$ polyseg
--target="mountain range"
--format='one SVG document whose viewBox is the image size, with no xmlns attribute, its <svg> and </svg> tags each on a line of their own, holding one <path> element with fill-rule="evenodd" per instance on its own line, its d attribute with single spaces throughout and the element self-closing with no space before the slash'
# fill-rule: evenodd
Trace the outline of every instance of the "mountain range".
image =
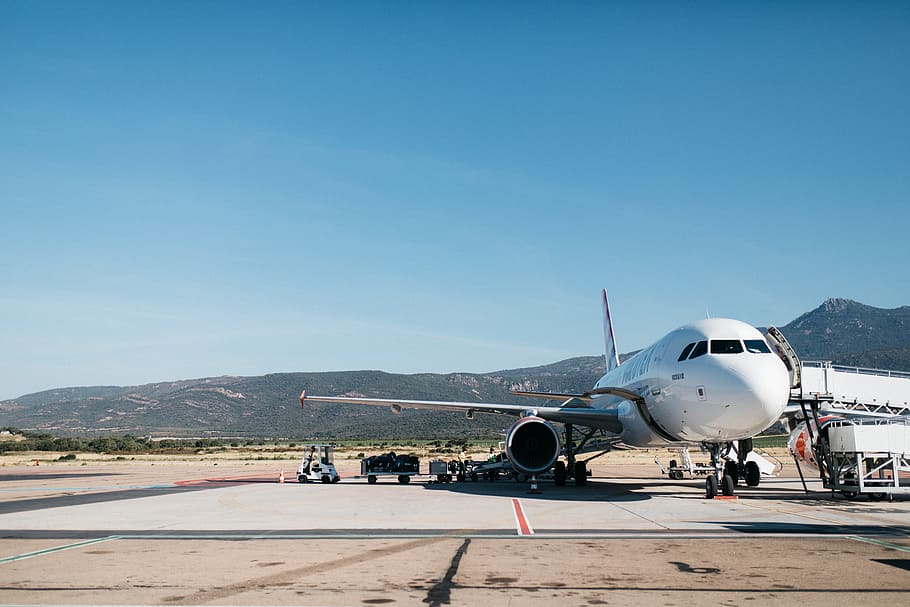
<svg viewBox="0 0 910 607">
<path fill-rule="evenodd" d="M 569 392 L 587 391 L 604 372 L 603 356 L 582 356 L 543 366 L 486 373 L 417 374 L 405 375 L 373 371 L 283 373 L 252 377 L 229 376 L 121 387 L 114 386 L 59 388 L 0 402 L 0 425 L 64 435 L 123 434 L 187 437 L 272 437 L 326 439 L 382 439 L 405 438 L 457 439 L 498 436 L 511 422 L 507 417 L 480 415 L 473 421 L 454 413 L 406 410 L 396 415 L 374 407 L 313 404 L 301 409 L 297 399 L 302 388 L 314 394 L 511 403 L 528 402 L 509 395 L 511 389 Z M 830 360 L 838 364 L 910 371 L 910 305 L 886 311 L 849 300 L 834 298 L 780 328 L 803 360 Z"/>
</svg>

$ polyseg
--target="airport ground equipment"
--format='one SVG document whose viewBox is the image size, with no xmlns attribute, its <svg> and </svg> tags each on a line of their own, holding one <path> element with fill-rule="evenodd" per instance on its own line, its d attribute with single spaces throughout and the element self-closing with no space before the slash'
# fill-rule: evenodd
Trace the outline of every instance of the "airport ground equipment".
<svg viewBox="0 0 910 607">
<path fill-rule="evenodd" d="M 436 477 L 436 482 L 443 483 L 448 483 L 452 482 L 454 478 L 459 478 L 464 481 L 463 473 L 459 471 L 459 462 L 453 460 L 449 461 L 443 460 L 431 460 L 429 463 L 429 474 Z"/>
<path fill-rule="evenodd" d="M 750 447 L 741 465 L 739 455 L 740 441 L 733 441 L 726 452 L 722 454 L 724 465 L 724 471 L 732 476 L 736 485 L 741 481 L 751 487 L 758 486 L 762 477 L 778 476 L 783 466 L 777 458 L 765 452 L 759 453 Z M 662 474 L 673 480 L 679 480 L 701 476 L 705 476 L 714 472 L 714 468 L 706 463 L 697 463 L 693 461 L 688 447 L 676 449 L 679 459 L 671 459 L 668 467 L 664 466 L 658 455 L 654 459 Z"/>
<path fill-rule="evenodd" d="M 866 493 L 876 501 L 887 497 L 892 500 L 895 494 L 910 495 L 910 420 L 905 418 L 900 420 L 833 421 L 828 429 L 827 441 L 822 441 L 827 447 L 828 474 L 826 487 L 849 498 Z"/>
<path fill-rule="evenodd" d="M 474 481 L 480 478 L 490 481 L 495 481 L 501 476 L 507 476 L 516 478 L 519 473 L 514 470 L 506 452 L 505 443 L 501 441 L 498 446 L 498 450 L 491 447 L 490 456 L 486 461 L 476 461 L 466 462 L 467 473 L 467 477 Z"/>
<path fill-rule="evenodd" d="M 309 444 L 304 446 L 304 456 L 297 470 L 297 478 L 300 483 L 314 482 L 335 483 L 340 481 L 340 477 L 334 465 L 334 446 L 327 444 Z"/>
<path fill-rule="evenodd" d="M 828 361 L 801 361 L 797 360 L 799 374 L 791 388 L 791 405 L 797 406 L 801 403 L 818 405 L 819 409 L 826 413 L 836 413 L 847 416 L 879 417 L 884 418 L 906 416 L 910 415 L 910 373 L 897 371 L 836 365 Z"/>
<path fill-rule="evenodd" d="M 370 457 L 361 460 L 361 474 L 367 477 L 368 483 L 372 484 L 376 483 L 379 477 L 396 477 L 400 484 L 408 484 L 412 477 L 420 474 L 419 457 L 407 455 L 397 455 L 393 452 L 389 453 Z"/>
</svg>

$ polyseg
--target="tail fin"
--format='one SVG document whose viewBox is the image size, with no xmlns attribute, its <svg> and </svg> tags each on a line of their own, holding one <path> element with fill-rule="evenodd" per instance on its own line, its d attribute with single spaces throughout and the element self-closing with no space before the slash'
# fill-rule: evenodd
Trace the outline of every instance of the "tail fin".
<svg viewBox="0 0 910 607">
<path fill-rule="evenodd" d="M 619 366 L 619 360 L 610 312 L 606 288 L 603 291 L 604 337 L 605 343 L 605 358 L 606 370 L 609 371 Z"/>
</svg>

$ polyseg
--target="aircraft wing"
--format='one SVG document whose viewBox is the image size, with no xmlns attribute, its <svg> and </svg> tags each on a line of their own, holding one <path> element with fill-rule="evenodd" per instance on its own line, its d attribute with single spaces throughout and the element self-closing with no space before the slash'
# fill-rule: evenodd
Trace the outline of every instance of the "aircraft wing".
<svg viewBox="0 0 910 607">
<path fill-rule="evenodd" d="M 597 408 L 573 404 L 559 407 L 539 407 L 520 405 L 489 403 L 410 400 L 351 397 L 309 396 L 305 391 L 300 394 L 301 407 L 305 407 L 307 402 L 315 402 L 364 405 L 387 407 L 394 412 L 399 412 L 403 409 L 424 409 L 461 412 L 471 417 L 475 413 L 509 414 L 517 416 L 529 414 L 551 421 L 587 426 L 604 430 L 618 434 L 623 430 L 615 408 Z"/>
</svg>

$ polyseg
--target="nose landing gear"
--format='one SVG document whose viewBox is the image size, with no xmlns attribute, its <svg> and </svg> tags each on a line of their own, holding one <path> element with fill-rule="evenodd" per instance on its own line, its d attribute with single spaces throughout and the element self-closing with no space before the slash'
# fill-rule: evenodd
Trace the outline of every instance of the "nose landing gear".
<svg viewBox="0 0 910 607">
<path fill-rule="evenodd" d="M 723 496 L 733 496 L 737 482 L 738 476 L 738 466 L 737 462 L 728 461 L 721 467 L 721 453 L 724 448 L 729 449 L 729 445 L 713 443 L 710 444 L 706 443 L 704 448 L 708 449 L 711 455 L 711 465 L 714 471 L 713 473 L 709 473 L 706 479 L 706 498 L 711 499 L 716 498 L 719 489 Z"/>
</svg>

